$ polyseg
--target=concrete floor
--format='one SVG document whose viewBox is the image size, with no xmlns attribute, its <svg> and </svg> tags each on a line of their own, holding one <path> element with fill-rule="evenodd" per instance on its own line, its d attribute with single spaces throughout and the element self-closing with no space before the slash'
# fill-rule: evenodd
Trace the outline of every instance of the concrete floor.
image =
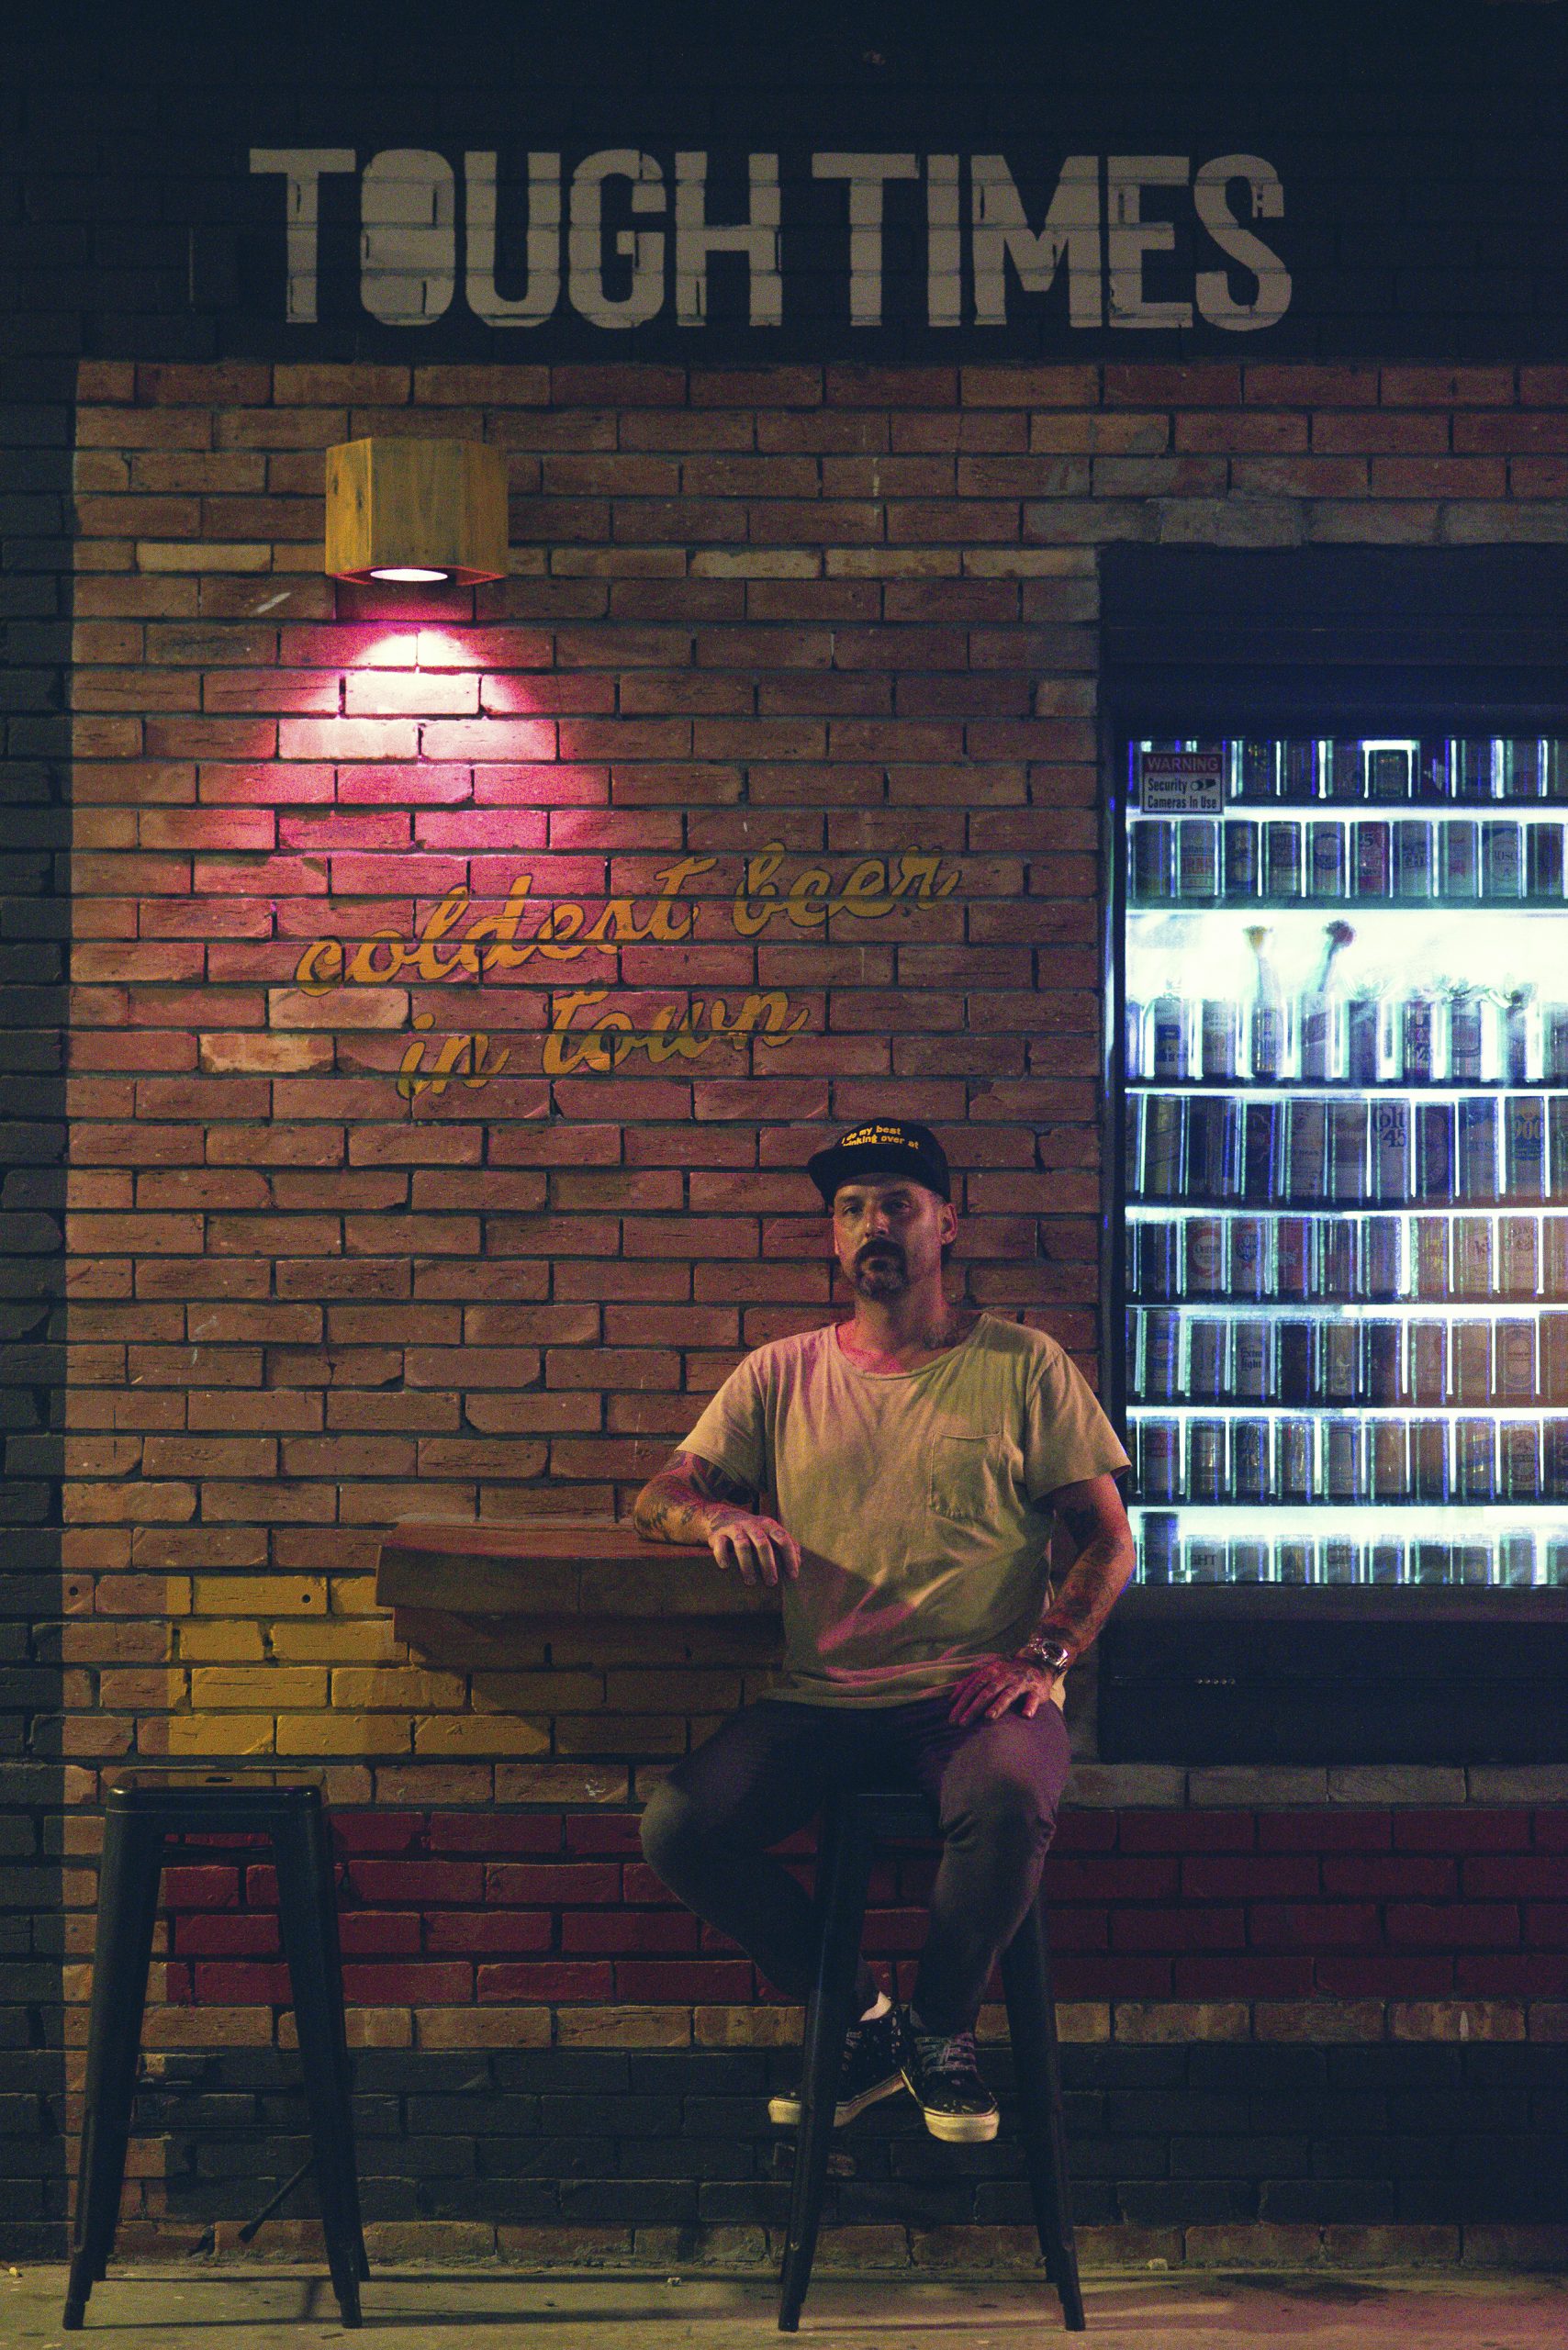
<svg viewBox="0 0 1568 2350">
<path fill-rule="evenodd" d="M 83 2333 L 67 2337 L 59 2325 L 65 2272 L 62 2266 L 0 2272 L 0 2338 L 9 2350 L 63 2350 L 94 2338 L 132 2350 L 309 2350 L 317 2344 L 353 2341 L 387 2350 L 518 2350 L 547 2341 L 550 2350 L 724 2350 L 778 2340 L 773 2289 L 767 2279 L 700 2277 L 687 2280 L 379 2270 L 365 2288 L 364 2330 L 345 2335 L 327 2283 L 316 2276 L 235 2268 L 173 2277 L 166 2267 L 120 2271 L 94 2291 Z M 1173 2276 L 1091 2278 L 1084 2288 L 1091 2338 L 1103 2350 L 1255 2350 L 1269 2342 L 1322 2350 L 1557 2350 L 1568 2338 L 1568 2277 L 1521 2277 Z M 1056 2303 L 1033 2284 L 823 2277 L 813 2284 L 799 2338 L 850 2350 L 1011 2350 L 1062 2339 Z"/>
</svg>

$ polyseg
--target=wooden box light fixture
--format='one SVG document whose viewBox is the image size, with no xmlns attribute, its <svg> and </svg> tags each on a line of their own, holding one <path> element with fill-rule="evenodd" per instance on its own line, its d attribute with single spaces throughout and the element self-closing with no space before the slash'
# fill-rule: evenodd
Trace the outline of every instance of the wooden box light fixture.
<svg viewBox="0 0 1568 2350">
<path fill-rule="evenodd" d="M 454 439 L 375 436 L 334 445 L 327 450 L 325 569 L 330 576 L 355 582 L 470 585 L 503 577 L 508 570 L 508 490 L 505 454 L 484 444 Z"/>
</svg>

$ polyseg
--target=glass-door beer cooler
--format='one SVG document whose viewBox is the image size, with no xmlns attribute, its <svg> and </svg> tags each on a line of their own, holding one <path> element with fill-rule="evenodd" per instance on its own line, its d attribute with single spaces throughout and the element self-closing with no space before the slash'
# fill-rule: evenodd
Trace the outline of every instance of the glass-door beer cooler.
<svg viewBox="0 0 1568 2350">
<path fill-rule="evenodd" d="M 1111 932 L 1114 1108 L 1121 1175 L 1114 1296 L 1126 1323 L 1120 1394 L 1133 1461 L 1130 1501 L 1142 1584 L 1568 1586 L 1568 739 L 1392 730 L 1372 737 L 1141 740 L 1131 744 Z"/>
</svg>

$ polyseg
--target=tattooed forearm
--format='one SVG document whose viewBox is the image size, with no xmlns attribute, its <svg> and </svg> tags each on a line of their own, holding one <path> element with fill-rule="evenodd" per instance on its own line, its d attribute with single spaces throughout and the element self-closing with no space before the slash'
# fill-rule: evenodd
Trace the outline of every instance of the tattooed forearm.
<svg viewBox="0 0 1568 2350">
<path fill-rule="evenodd" d="M 649 1539 L 673 1543 L 706 1544 L 714 1529 L 737 1511 L 751 1512 L 757 1506 L 756 1491 L 695 1454 L 678 1450 L 641 1492 L 633 1506 L 633 1522 L 638 1532 Z"/>
<path fill-rule="evenodd" d="M 1075 1654 L 1081 1653 L 1094 1639 L 1132 1573 L 1135 1557 L 1131 1534 L 1113 1479 L 1094 1479 L 1087 1488 L 1069 1488 L 1055 1497 L 1056 1516 L 1078 1550 L 1044 1615 L 1038 1629 L 1070 1642 Z"/>
</svg>

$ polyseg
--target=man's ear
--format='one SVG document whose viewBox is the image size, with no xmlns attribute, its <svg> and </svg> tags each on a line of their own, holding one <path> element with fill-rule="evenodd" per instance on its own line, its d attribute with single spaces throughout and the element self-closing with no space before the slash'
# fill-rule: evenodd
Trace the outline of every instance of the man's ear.
<svg viewBox="0 0 1568 2350">
<path fill-rule="evenodd" d="M 940 1215 L 939 1222 L 940 1237 L 944 1246 L 955 1241 L 958 1226 L 958 1213 L 950 1201 L 940 1202 Z"/>
</svg>

